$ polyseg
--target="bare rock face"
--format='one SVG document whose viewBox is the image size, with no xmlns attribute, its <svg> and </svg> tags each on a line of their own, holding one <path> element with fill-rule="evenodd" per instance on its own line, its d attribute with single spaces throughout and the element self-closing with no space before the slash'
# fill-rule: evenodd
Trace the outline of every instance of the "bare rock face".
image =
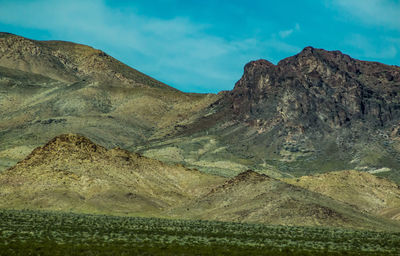
<svg viewBox="0 0 400 256">
<path fill-rule="evenodd" d="M 354 59 L 338 51 L 328 51 L 307 47 L 299 54 L 285 59 L 275 65 L 265 60 L 254 61 L 247 64 L 244 69 L 244 75 L 236 84 L 234 89 L 230 94 L 232 108 L 235 114 L 249 122 L 265 123 L 269 125 L 277 123 L 298 127 L 300 131 L 316 128 L 327 129 L 335 129 L 352 125 L 359 122 L 375 127 L 384 127 L 390 125 L 399 120 L 400 116 L 400 68 L 377 63 L 360 61 Z"/>
<path fill-rule="evenodd" d="M 232 91 L 223 93 L 221 98 L 211 106 L 209 113 L 192 126 L 195 133 L 199 127 L 209 128 L 209 134 L 217 135 L 221 145 L 230 145 L 224 157 L 232 159 L 246 159 L 256 164 L 247 168 L 258 170 L 272 167 L 291 175 L 301 176 L 306 174 L 356 168 L 372 169 L 389 168 L 393 172 L 386 172 L 390 177 L 400 182 L 400 67 L 371 62 L 357 60 L 339 51 L 329 51 L 307 47 L 297 55 L 282 60 L 276 65 L 266 60 L 252 61 L 245 65 L 243 75 Z"/>
</svg>

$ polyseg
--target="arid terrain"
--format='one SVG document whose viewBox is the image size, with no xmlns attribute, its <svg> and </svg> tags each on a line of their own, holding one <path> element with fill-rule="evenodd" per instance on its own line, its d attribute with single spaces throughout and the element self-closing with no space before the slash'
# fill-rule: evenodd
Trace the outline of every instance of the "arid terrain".
<svg viewBox="0 0 400 256">
<path fill-rule="evenodd" d="M 352 227 L 357 228 L 387 230 L 400 230 L 400 223 L 384 218 L 378 214 L 372 215 L 359 210 L 340 198 L 336 201 L 322 193 L 316 193 L 298 186 L 291 185 L 263 174 L 259 174 L 251 170 L 244 172 L 233 178 L 225 178 L 185 168 L 184 166 L 167 164 L 117 148 L 108 150 L 79 135 L 65 134 L 54 138 L 44 146 L 36 148 L 27 158 L 0 174 L 1 193 L 0 207 L 8 209 L 23 209 L 69 211 L 80 213 L 93 213 L 159 217 L 181 219 L 196 219 L 291 225 Z M 382 184 L 387 185 L 381 189 L 385 195 L 381 200 L 389 200 L 389 204 L 384 204 L 372 197 L 369 202 L 374 210 L 366 209 L 375 214 L 375 209 L 382 211 L 391 210 L 393 206 L 399 206 L 400 192 L 398 186 L 386 181 L 372 183 L 362 180 L 354 190 L 360 194 Z M 342 191 L 347 195 L 352 195 L 355 191 Z M 365 202 L 358 200 L 360 206 Z"/>
<path fill-rule="evenodd" d="M 194 220 L 204 220 L 287 225 L 292 226 L 322 226 L 400 232 L 400 67 L 357 60 L 338 51 L 328 51 L 307 47 L 297 55 L 281 60 L 276 66 L 266 60 L 251 61 L 244 68 L 244 73 L 232 90 L 213 94 L 183 93 L 120 62 L 102 51 L 83 45 L 60 41 L 37 41 L 6 33 L 0 33 L 0 209 L 49 211 Z"/>
</svg>

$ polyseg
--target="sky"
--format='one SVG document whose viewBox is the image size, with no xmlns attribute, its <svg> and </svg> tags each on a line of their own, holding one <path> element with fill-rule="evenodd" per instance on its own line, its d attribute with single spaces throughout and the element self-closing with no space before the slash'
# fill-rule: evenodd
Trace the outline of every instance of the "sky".
<svg viewBox="0 0 400 256">
<path fill-rule="evenodd" d="M 63 1 L 55 0 L 0 0 L 0 31 L 13 33 L 36 40 L 64 40 L 89 45 L 105 52 L 126 64 L 169 85 L 186 92 L 216 93 L 222 90 L 230 90 L 242 75 L 244 65 L 251 60 L 266 59 L 276 64 L 282 59 L 296 54 L 307 46 L 329 50 L 339 50 L 357 59 L 383 62 L 387 64 L 400 66 L 400 0 L 266 0 L 137 0 L 133 1 L 111 0 L 96 1 L 74 0 Z"/>
</svg>

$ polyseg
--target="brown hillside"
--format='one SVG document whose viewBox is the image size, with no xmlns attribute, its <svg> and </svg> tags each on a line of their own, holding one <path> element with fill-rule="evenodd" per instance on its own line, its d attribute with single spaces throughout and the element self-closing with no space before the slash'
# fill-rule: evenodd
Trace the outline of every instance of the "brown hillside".
<svg viewBox="0 0 400 256">
<path fill-rule="evenodd" d="M 0 207 L 5 208 L 22 208 L 56 210 L 93 213 L 106 213 L 136 215 L 156 216 L 163 210 L 180 204 L 185 201 L 198 196 L 208 191 L 214 186 L 222 182 L 222 178 L 203 174 L 195 170 L 190 170 L 178 165 L 170 165 L 119 149 L 108 150 L 101 146 L 95 144 L 83 136 L 71 134 L 64 134 L 56 137 L 42 147 L 38 147 L 24 160 L 20 162 L 15 166 L 0 174 Z"/>
<path fill-rule="evenodd" d="M 149 139 L 164 137 L 182 127 L 215 100 L 218 96 L 211 94 L 193 94 L 180 92 L 120 62 L 103 52 L 84 45 L 60 41 L 37 41 L 6 33 L 0 33 L 0 141 L 0 170 L 10 167 L 35 148 L 45 143 L 53 137 L 63 133 L 77 133 L 82 134 L 109 148 L 119 146 L 126 149 L 133 149 L 146 144 Z"/>
<path fill-rule="evenodd" d="M 38 41 L 7 33 L 0 33 L 0 65 L 5 67 L 42 75 L 65 82 L 70 83 L 86 80 L 105 82 L 109 85 L 148 87 L 152 87 L 176 90 L 132 68 L 115 59 L 104 52 L 85 45 L 62 41 Z"/>
<path fill-rule="evenodd" d="M 0 208 L 13 209 L 38 209 L 85 213 L 101 213 L 123 215 L 164 217 L 168 218 L 213 220 L 266 223 L 287 225 L 326 226 L 333 226 L 396 231 L 400 229 L 399 223 L 358 211 L 354 206 L 337 201 L 327 196 L 294 186 L 262 174 L 249 170 L 229 179 L 202 173 L 196 170 L 188 169 L 181 165 L 171 165 L 117 148 L 109 150 L 80 135 L 72 134 L 65 134 L 55 137 L 43 146 L 32 151 L 30 155 L 10 169 L 0 173 Z"/>
<path fill-rule="evenodd" d="M 350 205 L 336 201 L 326 196 L 313 192 L 307 190 L 252 171 L 247 171 L 237 176 L 214 188 L 208 193 L 194 200 L 188 202 L 181 207 L 171 210 L 171 215 L 181 218 L 191 218 L 209 220 L 264 223 L 286 225 L 317 226 L 328 226 L 376 229 L 396 230 L 400 227 L 400 223 L 396 223 L 358 211 Z"/>
<path fill-rule="evenodd" d="M 359 210 L 380 215 L 391 218 L 400 220 L 400 187 L 396 184 L 388 180 L 380 178 L 365 172 L 351 170 L 349 171 L 340 171 L 312 176 L 306 176 L 295 179 L 285 179 L 285 181 L 312 191 L 326 195 L 336 200 L 353 205 Z"/>
</svg>

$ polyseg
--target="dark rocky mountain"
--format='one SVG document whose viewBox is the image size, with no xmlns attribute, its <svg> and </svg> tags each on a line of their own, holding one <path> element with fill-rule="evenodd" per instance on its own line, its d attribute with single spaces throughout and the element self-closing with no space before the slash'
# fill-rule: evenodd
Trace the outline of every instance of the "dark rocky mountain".
<svg viewBox="0 0 400 256">
<path fill-rule="evenodd" d="M 204 113 L 203 117 L 183 131 L 182 136 L 203 136 L 206 129 L 208 137 L 214 135 L 218 145 L 227 147 L 223 156 L 219 150 L 216 157 L 215 151 L 202 154 L 210 158 L 224 157 L 236 162 L 248 162 L 257 163 L 251 168 L 293 176 L 311 173 L 352 168 L 356 168 L 389 176 L 398 181 L 400 169 L 399 143 L 400 99 L 400 67 L 373 62 L 359 61 L 337 51 L 328 51 L 307 47 L 297 55 L 285 59 L 275 65 L 265 60 L 252 61 L 245 66 L 243 75 L 232 91 L 227 92 Z"/>
<path fill-rule="evenodd" d="M 323 131 L 327 131 L 359 124 L 368 124 L 369 128 L 387 127 L 396 124 L 400 116 L 400 96 L 398 95 L 400 87 L 400 68 L 372 62 L 358 61 L 338 51 L 328 51 L 307 47 L 299 54 L 280 61 L 276 66 L 265 60 L 260 60 L 248 63 L 245 67 L 244 74 L 227 98 L 235 114 L 242 120 L 261 127 L 268 127 L 265 121 L 283 124 L 301 132 L 317 128 Z"/>
</svg>

